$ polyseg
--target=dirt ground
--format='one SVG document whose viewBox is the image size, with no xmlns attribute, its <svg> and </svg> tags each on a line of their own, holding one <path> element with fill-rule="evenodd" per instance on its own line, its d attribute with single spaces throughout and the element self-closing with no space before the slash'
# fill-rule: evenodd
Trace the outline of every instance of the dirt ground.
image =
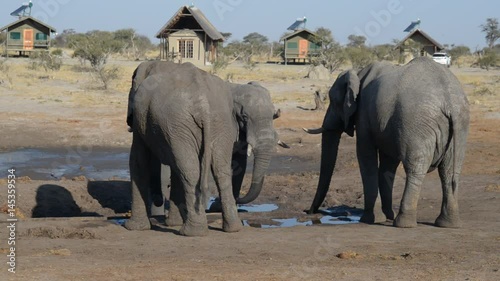
<svg viewBox="0 0 500 281">
<path fill-rule="evenodd" d="M 234 234 L 222 233 L 220 213 L 208 214 L 210 229 L 208 237 L 189 238 L 178 235 L 178 228 L 167 227 L 158 222 L 151 231 L 129 231 L 107 218 L 124 216 L 130 208 L 129 184 L 126 178 L 112 178 L 105 180 L 88 179 L 83 175 L 51 181 L 19 177 L 16 182 L 16 274 L 8 273 L 8 241 L 7 170 L 0 173 L 0 280 L 329 280 L 500 280 L 500 96 L 498 92 L 500 72 L 466 68 L 451 68 L 464 85 L 471 105 L 471 125 L 466 157 L 460 184 L 460 208 L 463 227 L 459 229 L 443 229 L 432 225 L 440 210 L 441 196 L 440 180 L 435 171 L 426 177 L 418 207 L 418 227 L 411 229 L 393 228 L 391 222 L 373 225 L 359 224 L 298 226 L 277 228 L 260 228 L 276 219 L 296 218 L 300 221 L 319 220 L 321 215 L 304 215 L 303 210 L 308 208 L 313 199 L 319 175 L 320 137 L 305 134 L 301 128 L 320 126 L 325 111 L 303 111 L 296 106 L 313 107 L 313 92 L 316 87 L 331 85 L 333 81 L 316 81 L 300 78 L 306 71 L 304 66 L 261 65 L 251 75 L 240 69 L 233 69 L 237 83 L 257 79 L 270 90 L 276 106 L 282 110 L 282 117 L 274 122 L 281 138 L 290 145 L 290 149 L 277 148 L 276 157 L 281 159 L 266 179 L 264 189 L 255 204 L 271 203 L 280 207 L 273 212 L 240 213 L 241 219 L 251 225 Z M 85 73 L 72 73 L 74 66 L 65 66 L 62 71 L 46 73 L 27 70 L 25 60 L 6 62 L 9 68 L 0 71 L 0 154 L 24 148 L 69 148 L 92 153 L 92 147 L 127 148 L 132 141 L 125 122 L 128 89 L 132 72 L 137 62 L 113 62 L 121 67 L 122 79 L 118 80 L 111 90 L 98 90 Z M 362 187 L 355 154 L 355 138 L 343 137 L 338 162 L 329 193 L 323 207 L 346 206 L 353 212 L 363 207 Z M 404 182 L 404 173 L 399 169 L 394 190 L 394 210 L 398 209 Z M 305 169 L 287 170 L 286 161 L 296 164 Z"/>
</svg>

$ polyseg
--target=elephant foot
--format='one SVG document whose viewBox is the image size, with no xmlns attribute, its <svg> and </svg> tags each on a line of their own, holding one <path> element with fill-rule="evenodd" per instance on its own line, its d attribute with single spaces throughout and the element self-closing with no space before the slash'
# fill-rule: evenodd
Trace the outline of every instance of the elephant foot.
<svg viewBox="0 0 500 281">
<path fill-rule="evenodd" d="M 135 219 L 131 218 L 125 222 L 124 227 L 129 230 L 149 230 L 151 229 L 151 225 L 149 221 L 149 219 Z"/>
<path fill-rule="evenodd" d="M 236 232 L 240 232 L 238 231 L 242 230 L 243 226 L 242 222 L 239 220 L 232 222 L 224 222 L 223 225 L 223 231 L 226 232 L 231 233 Z"/>
<path fill-rule="evenodd" d="M 166 219 L 165 224 L 168 226 L 172 227 L 181 226 L 183 225 L 183 221 L 182 218 L 178 217 L 174 217 L 168 216 Z"/>
<path fill-rule="evenodd" d="M 435 224 L 435 225 L 439 227 L 452 228 L 459 228 L 461 227 L 461 223 L 460 219 L 456 218 L 451 218 L 447 216 L 441 215 L 436 219 Z"/>
<path fill-rule="evenodd" d="M 411 213 L 406 212 L 404 213 L 400 212 L 393 222 L 394 227 L 409 228 L 417 227 L 416 212 L 409 212 Z"/>
<path fill-rule="evenodd" d="M 197 236 L 207 236 L 208 234 L 208 227 L 207 225 L 197 224 L 192 224 L 186 223 L 181 227 L 180 232 L 181 235 L 192 237 Z"/>
<path fill-rule="evenodd" d="M 382 210 L 387 220 L 394 220 L 395 216 L 394 212 L 391 207 L 390 209 L 384 209 Z"/>
<path fill-rule="evenodd" d="M 361 218 L 360 217 L 360 222 L 370 224 L 386 222 L 386 216 L 380 211 L 372 212 L 374 211 L 364 211 L 364 212 Z"/>
<path fill-rule="evenodd" d="M 169 213 L 166 219 L 165 224 L 168 226 L 173 227 L 178 226 L 182 226 L 184 222 L 183 223 L 182 215 L 181 217 L 180 213 Z"/>
</svg>

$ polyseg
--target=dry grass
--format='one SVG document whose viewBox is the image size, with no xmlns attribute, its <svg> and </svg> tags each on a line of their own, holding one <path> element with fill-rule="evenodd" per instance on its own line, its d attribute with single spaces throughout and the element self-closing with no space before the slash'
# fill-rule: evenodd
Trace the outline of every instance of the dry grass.
<svg viewBox="0 0 500 281">
<path fill-rule="evenodd" d="M 233 63 L 219 73 L 218 76 L 226 80 L 227 76 L 231 76 L 233 80 L 240 81 L 264 81 L 268 82 L 277 81 L 297 80 L 302 78 L 307 75 L 308 66 L 287 66 L 275 64 L 257 64 L 257 67 L 253 70 L 245 69 L 242 64 L 237 63 Z M 209 71 L 211 67 L 203 67 L 204 70 Z"/>
</svg>

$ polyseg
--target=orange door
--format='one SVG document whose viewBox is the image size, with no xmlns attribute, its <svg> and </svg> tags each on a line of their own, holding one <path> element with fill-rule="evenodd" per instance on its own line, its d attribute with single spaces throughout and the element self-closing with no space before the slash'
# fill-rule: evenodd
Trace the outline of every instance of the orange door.
<svg viewBox="0 0 500 281">
<path fill-rule="evenodd" d="M 34 41 L 34 34 L 33 29 L 26 29 L 25 28 L 24 33 L 23 49 L 28 50 L 32 50 L 34 45 L 33 43 Z"/>
<path fill-rule="evenodd" d="M 307 57 L 308 49 L 308 41 L 303 39 L 299 40 L 299 58 L 305 58 Z"/>
</svg>

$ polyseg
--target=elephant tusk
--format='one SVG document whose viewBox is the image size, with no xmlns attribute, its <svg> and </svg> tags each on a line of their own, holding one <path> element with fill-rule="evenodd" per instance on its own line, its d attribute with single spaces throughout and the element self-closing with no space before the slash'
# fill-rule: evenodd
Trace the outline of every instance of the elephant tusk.
<svg viewBox="0 0 500 281">
<path fill-rule="evenodd" d="M 253 148 L 249 143 L 247 150 L 247 156 L 249 156 L 250 157 L 252 153 L 253 149 Z"/>
<path fill-rule="evenodd" d="M 321 128 L 311 129 L 303 128 L 304 131 L 310 134 L 320 134 L 324 132 L 324 128 L 320 127 Z"/>
<path fill-rule="evenodd" d="M 284 148 L 288 148 L 286 149 L 290 148 L 290 146 L 283 142 L 284 141 L 278 140 L 278 145 Z"/>
</svg>

